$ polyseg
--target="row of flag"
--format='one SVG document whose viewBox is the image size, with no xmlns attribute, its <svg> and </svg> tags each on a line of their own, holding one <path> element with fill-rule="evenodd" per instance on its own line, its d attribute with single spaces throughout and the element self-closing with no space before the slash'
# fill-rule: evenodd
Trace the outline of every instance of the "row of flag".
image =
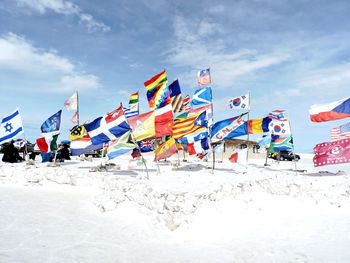
<svg viewBox="0 0 350 263">
<path fill-rule="evenodd" d="M 249 120 L 243 120 L 247 113 L 213 123 L 212 100 L 211 80 L 210 69 L 199 71 L 197 78 L 199 88 L 194 93 L 191 100 L 188 95 L 183 99 L 178 79 L 168 85 L 167 72 L 163 71 L 144 82 L 150 111 L 140 114 L 139 109 L 139 92 L 132 93 L 127 107 L 120 106 L 115 110 L 88 123 L 79 126 L 78 93 L 74 93 L 64 104 L 66 110 L 74 110 L 73 123 L 77 124 L 72 130 L 70 135 L 72 154 L 82 154 L 86 150 L 102 148 L 105 143 L 110 144 L 108 157 L 112 157 L 136 147 L 145 151 L 155 151 L 155 160 L 165 158 L 181 145 L 191 154 L 201 154 L 211 147 L 210 143 L 215 143 L 245 135 L 254 134 L 269 133 L 269 144 L 272 151 L 288 150 L 293 148 L 293 141 L 289 121 L 285 116 L 285 110 L 276 110 L 261 118 Z M 350 117 L 350 97 L 330 104 L 314 106 L 310 110 L 310 117 L 312 121 L 319 122 Z M 58 111 L 41 125 L 42 137 L 37 139 L 37 144 L 43 152 L 52 151 L 60 131 L 61 115 L 62 111 Z M 18 110 L 12 114 L 2 119 L 0 134 L 0 144 L 24 132 Z M 228 103 L 230 109 L 250 110 L 250 93 L 230 99 Z M 332 129 L 332 140 L 337 141 L 348 138 L 350 123 Z M 154 147 L 156 138 L 159 144 L 157 148 Z"/>
</svg>

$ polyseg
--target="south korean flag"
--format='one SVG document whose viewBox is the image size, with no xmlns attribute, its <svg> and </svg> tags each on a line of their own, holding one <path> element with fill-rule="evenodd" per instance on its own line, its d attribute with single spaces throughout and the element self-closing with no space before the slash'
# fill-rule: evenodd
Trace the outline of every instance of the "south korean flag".
<svg viewBox="0 0 350 263">
<path fill-rule="evenodd" d="M 278 135 L 287 135 L 291 134 L 291 130 L 290 128 L 289 121 L 272 121 L 269 125 L 269 130 L 271 134 Z"/>
<path fill-rule="evenodd" d="M 234 98 L 233 98 L 229 100 L 229 105 L 230 109 L 237 110 L 249 110 L 250 107 L 249 103 L 250 99 L 249 98 L 249 94 L 247 94 L 242 96 Z"/>
</svg>

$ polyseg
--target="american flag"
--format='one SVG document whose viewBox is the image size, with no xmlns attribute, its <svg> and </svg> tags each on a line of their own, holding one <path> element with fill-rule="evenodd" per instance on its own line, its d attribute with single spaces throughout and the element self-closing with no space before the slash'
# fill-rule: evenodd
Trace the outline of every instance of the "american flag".
<svg viewBox="0 0 350 263">
<path fill-rule="evenodd" d="M 198 73 L 197 79 L 198 77 L 198 85 L 201 86 L 206 85 L 211 83 L 210 69 L 208 68 L 209 69 L 202 70 L 201 69 Z"/>
<path fill-rule="evenodd" d="M 348 123 L 335 128 L 331 129 L 331 141 L 335 141 L 343 139 L 350 138 L 350 122 Z"/>
</svg>

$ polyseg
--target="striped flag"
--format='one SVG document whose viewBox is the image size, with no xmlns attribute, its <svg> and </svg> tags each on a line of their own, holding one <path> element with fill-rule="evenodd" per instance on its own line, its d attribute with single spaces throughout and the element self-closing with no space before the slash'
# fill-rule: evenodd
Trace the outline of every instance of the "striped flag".
<svg viewBox="0 0 350 263">
<path fill-rule="evenodd" d="M 126 118 L 129 118 L 134 116 L 138 116 L 139 114 L 139 94 L 140 93 L 136 92 L 132 94 L 131 95 L 129 100 L 129 104 L 127 107 L 123 107 L 123 108 Z"/>
<path fill-rule="evenodd" d="M 173 109 L 173 112 L 176 113 L 181 111 L 183 105 L 183 101 L 182 99 L 180 86 L 178 80 L 175 80 L 175 81 L 168 86 L 168 87 L 170 94 L 171 101 Z"/>
<path fill-rule="evenodd" d="M 343 139 L 350 138 L 350 122 L 348 123 L 335 128 L 331 129 L 331 141 L 335 141 Z"/>
<path fill-rule="evenodd" d="M 203 127 L 206 127 L 207 123 L 206 118 L 206 113 L 204 110 L 204 112 L 194 115 L 182 121 L 175 122 L 173 126 L 173 138 L 178 139 L 184 136 L 195 132 Z"/>
<path fill-rule="evenodd" d="M 136 93 L 131 94 L 129 101 L 129 105 L 130 104 L 138 103 L 139 101 L 139 92 L 134 92 Z"/>
<path fill-rule="evenodd" d="M 154 76 L 145 82 L 144 81 L 144 86 L 145 86 L 147 91 L 150 91 L 154 89 L 158 86 L 162 84 L 163 83 L 167 83 L 167 77 L 166 70 L 165 70 L 160 73 Z"/>
<path fill-rule="evenodd" d="M 0 123 L 0 144 L 11 141 L 13 139 L 18 136 L 18 135 L 23 134 L 23 126 L 20 114 L 18 109 L 11 114 L 3 118 Z"/>
<path fill-rule="evenodd" d="M 267 117 L 271 118 L 273 120 L 285 121 L 288 119 L 283 115 L 285 114 L 285 110 L 274 110 L 270 112 Z"/>
<path fill-rule="evenodd" d="M 180 111 L 186 111 L 190 109 L 191 109 L 191 105 L 190 100 L 191 100 L 189 95 L 188 95 L 184 98 L 183 98 L 182 102 L 182 106 Z"/>
<path fill-rule="evenodd" d="M 128 118 L 135 116 L 138 116 L 139 114 L 139 107 L 138 103 L 133 103 L 135 104 L 129 104 L 129 106 L 127 107 L 123 107 L 124 113 L 127 119 Z"/>
</svg>

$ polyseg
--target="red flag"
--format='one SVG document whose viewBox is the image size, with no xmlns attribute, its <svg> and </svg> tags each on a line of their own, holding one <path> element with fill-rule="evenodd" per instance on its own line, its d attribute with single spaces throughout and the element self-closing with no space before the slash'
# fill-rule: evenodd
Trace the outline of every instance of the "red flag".
<svg viewBox="0 0 350 263">
<path fill-rule="evenodd" d="M 238 150 L 236 150 L 229 158 L 229 160 L 233 163 L 237 163 L 241 165 L 247 165 L 247 159 L 248 149 L 246 148 Z"/>
<path fill-rule="evenodd" d="M 173 115 L 172 106 L 173 105 L 169 104 L 161 108 L 155 110 L 155 137 L 160 137 L 165 136 L 172 135 L 173 119 Z"/>
<path fill-rule="evenodd" d="M 344 140 L 340 140 L 332 142 L 327 142 L 321 143 L 316 145 L 313 150 L 315 154 L 314 158 L 313 159 L 314 165 L 315 167 L 320 166 L 337 164 L 348 163 L 350 162 L 350 139 L 342 139 Z"/>
</svg>

